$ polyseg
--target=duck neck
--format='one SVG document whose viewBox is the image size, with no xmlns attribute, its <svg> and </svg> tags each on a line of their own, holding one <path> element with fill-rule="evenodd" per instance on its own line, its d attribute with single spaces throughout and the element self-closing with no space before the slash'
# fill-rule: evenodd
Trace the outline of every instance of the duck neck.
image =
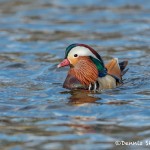
<svg viewBox="0 0 150 150">
<path fill-rule="evenodd" d="M 98 76 L 98 71 L 96 65 L 92 62 L 90 58 L 82 56 L 76 65 L 70 68 L 69 73 L 70 74 L 74 75 L 81 83 L 82 84 L 88 86 L 92 83 L 93 83 L 97 80 Z"/>
</svg>

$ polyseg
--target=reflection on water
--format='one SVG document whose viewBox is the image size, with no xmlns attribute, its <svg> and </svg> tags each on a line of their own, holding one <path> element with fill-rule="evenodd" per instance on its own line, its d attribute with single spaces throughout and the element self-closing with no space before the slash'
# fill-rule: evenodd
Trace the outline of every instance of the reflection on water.
<svg viewBox="0 0 150 150">
<path fill-rule="evenodd" d="M 150 135 L 149 129 L 150 123 L 150 108 L 149 104 L 150 96 L 149 86 L 150 82 L 150 63 L 149 59 L 150 43 L 149 25 L 150 21 L 150 1 L 144 0 L 133 1 L 129 0 L 124 1 L 116 0 L 113 1 L 109 0 L 91 0 L 75 1 L 57 0 L 53 1 L 43 0 L 34 0 L 30 1 L 22 0 L 0 0 L 0 102 L 0 145 L 1 149 L 15 150 L 26 149 L 43 149 L 47 150 L 52 149 L 64 150 L 69 149 L 73 150 L 78 149 L 96 150 L 103 149 L 149 149 L 144 142 L 149 139 Z M 129 71 L 125 76 L 124 85 L 112 90 L 105 90 L 98 94 L 79 90 L 71 91 L 61 88 L 69 68 L 56 69 L 56 65 L 63 59 L 65 48 L 70 44 L 78 42 L 88 44 L 94 48 L 99 52 L 106 62 L 113 57 L 117 57 L 121 60 L 129 59 Z M 132 141 L 142 141 L 144 145 L 138 146 L 115 146 L 115 140 Z"/>
<path fill-rule="evenodd" d="M 92 103 L 96 102 L 96 100 L 100 100 L 100 97 L 95 98 L 93 93 L 93 95 L 88 93 L 90 92 L 89 91 L 85 91 L 81 90 L 82 91 L 74 90 L 76 91 L 72 91 L 70 92 L 71 96 L 69 98 L 69 103 L 77 105 L 79 104 Z"/>
</svg>

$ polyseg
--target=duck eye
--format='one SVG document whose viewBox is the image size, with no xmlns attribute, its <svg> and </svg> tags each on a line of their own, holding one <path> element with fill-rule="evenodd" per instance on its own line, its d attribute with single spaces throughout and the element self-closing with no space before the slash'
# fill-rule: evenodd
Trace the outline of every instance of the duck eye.
<svg viewBox="0 0 150 150">
<path fill-rule="evenodd" d="M 78 55 L 76 54 L 74 54 L 74 57 L 78 57 Z"/>
</svg>

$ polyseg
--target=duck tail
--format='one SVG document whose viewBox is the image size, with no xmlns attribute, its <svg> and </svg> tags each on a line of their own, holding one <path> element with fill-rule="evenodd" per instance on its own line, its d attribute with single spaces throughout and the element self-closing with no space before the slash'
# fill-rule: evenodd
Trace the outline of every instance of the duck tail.
<svg viewBox="0 0 150 150">
<path fill-rule="evenodd" d="M 116 77 L 121 80 L 122 80 L 122 76 L 128 71 L 128 69 L 124 70 L 126 67 L 128 63 L 128 61 L 124 61 L 119 63 L 118 60 L 118 58 L 114 58 L 104 66 L 107 68 L 108 75 L 109 74 L 115 77 Z"/>
<path fill-rule="evenodd" d="M 124 62 L 120 62 L 119 64 L 121 72 L 122 77 L 129 69 L 130 68 L 125 69 L 128 64 L 128 61 L 122 61 Z"/>
</svg>

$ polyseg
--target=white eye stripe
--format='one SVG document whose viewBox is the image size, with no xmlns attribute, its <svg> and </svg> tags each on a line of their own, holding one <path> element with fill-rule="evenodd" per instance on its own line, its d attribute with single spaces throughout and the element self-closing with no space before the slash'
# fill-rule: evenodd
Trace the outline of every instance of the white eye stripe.
<svg viewBox="0 0 150 150">
<path fill-rule="evenodd" d="M 77 47 L 72 48 L 68 55 L 69 56 L 73 57 L 76 53 L 78 56 L 91 56 L 97 59 L 98 59 L 88 48 L 80 46 L 75 46 Z"/>
</svg>

